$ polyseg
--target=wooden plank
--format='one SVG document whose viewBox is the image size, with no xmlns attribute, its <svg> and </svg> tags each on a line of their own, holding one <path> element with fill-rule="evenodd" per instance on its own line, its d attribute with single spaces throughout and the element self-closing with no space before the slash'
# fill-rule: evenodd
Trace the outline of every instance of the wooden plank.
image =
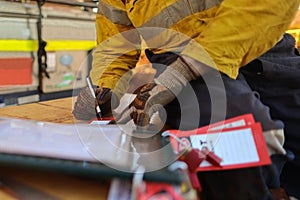
<svg viewBox="0 0 300 200">
<path fill-rule="evenodd" d="M 10 117 L 15 118 L 30 119 L 34 120 L 51 122 L 58 123 L 73 123 L 76 121 L 73 116 L 72 111 L 72 98 L 64 98 L 66 99 L 61 99 L 55 100 L 36 103 L 27 104 L 15 106 L 8 106 L 0 109 L 0 116 L 3 117 Z"/>
<path fill-rule="evenodd" d="M 73 102 L 75 102 L 76 98 L 68 97 L 69 98 L 64 98 L 52 100 L 44 101 L 39 102 L 38 104 L 51 106 L 52 107 L 67 109 L 71 111 L 73 108 Z"/>
</svg>

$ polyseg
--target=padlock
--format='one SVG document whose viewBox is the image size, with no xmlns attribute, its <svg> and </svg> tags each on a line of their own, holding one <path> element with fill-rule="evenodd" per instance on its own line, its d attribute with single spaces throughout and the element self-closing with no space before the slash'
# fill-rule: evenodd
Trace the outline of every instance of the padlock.
<svg viewBox="0 0 300 200">
<path fill-rule="evenodd" d="M 209 149 L 205 147 L 201 149 L 201 151 L 205 156 L 206 154 L 206 160 L 210 163 L 215 166 L 220 166 L 221 168 L 221 165 L 222 159 L 213 152 L 208 150 Z"/>
<path fill-rule="evenodd" d="M 199 149 L 192 148 L 189 146 L 187 146 L 184 151 L 183 151 L 179 157 L 179 160 L 184 161 L 188 166 L 189 171 L 191 172 L 195 172 L 197 168 L 198 168 L 202 161 L 206 159 L 206 155 L 202 153 Z"/>
</svg>

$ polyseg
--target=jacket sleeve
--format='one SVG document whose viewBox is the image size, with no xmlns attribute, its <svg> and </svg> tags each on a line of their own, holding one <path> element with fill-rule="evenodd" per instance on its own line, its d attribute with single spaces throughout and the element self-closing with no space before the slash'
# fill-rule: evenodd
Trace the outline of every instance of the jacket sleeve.
<svg viewBox="0 0 300 200">
<path fill-rule="evenodd" d="M 140 40 L 139 36 L 133 28 L 125 10 L 125 6 L 122 1 L 112 0 L 100 0 L 98 6 L 98 12 L 96 16 L 96 24 L 97 46 L 93 52 L 93 57 L 92 68 L 90 73 L 93 83 L 103 87 L 113 89 L 122 77 L 129 77 L 124 75 L 131 69 L 134 68 L 136 63 L 138 60 L 140 52 L 139 50 Z"/>
<path fill-rule="evenodd" d="M 213 13 L 214 16 L 198 18 L 205 26 L 199 35 L 192 40 L 182 52 L 182 54 L 213 67 L 233 78 L 237 77 L 239 68 L 243 66 L 264 53 L 278 42 L 294 18 L 299 5 L 299 0 L 262 0 L 258 1 L 248 0 L 224 0 L 219 6 L 209 9 L 206 13 Z M 199 45 L 203 51 L 208 53 L 210 59 L 207 58 L 205 54 L 199 54 Z"/>
</svg>

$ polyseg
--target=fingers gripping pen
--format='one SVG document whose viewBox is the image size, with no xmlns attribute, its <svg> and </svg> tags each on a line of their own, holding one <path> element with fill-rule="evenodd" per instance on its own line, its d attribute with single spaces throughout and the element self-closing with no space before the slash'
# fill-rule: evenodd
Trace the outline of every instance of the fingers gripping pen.
<svg viewBox="0 0 300 200">
<path fill-rule="evenodd" d="M 97 101 L 96 95 L 91 82 L 90 77 L 87 77 L 87 83 L 92 95 L 95 99 Z M 102 118 L 102 115 L 100 107 L 98 103 L 97 102 L 96 109 L 95 107 L 96 113 L 98 118 Z"/>
</svg>

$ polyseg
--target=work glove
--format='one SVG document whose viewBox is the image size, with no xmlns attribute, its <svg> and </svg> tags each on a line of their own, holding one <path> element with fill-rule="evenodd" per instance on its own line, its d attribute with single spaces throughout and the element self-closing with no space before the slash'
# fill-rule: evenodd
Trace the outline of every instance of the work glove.
<svg viewBox="0 0 300 200">
<path fill-rule="evenodd" d="M 119 102 L 118 98 L 114 94 L 109 88 L 104 88 L 97 86 L 95 91 L 96 99 L 92 95 L 90 90 L 88 86 L 82 89 L 79 93 L 72 112 L 76 119 L 83 120 L 89 120 L 97 117 L 96 111 L 96 107 L 98 104 L 101 110 L 102 117 L 111 117 L 112 115 L 112 109 L 116 108 L 118 106 Z"/>
<path fill-rule="evenodd" d="M 123 111 L 120 115 L 116 117 L 116 122 L 122 124 L 127 122 L 133 119 L 134 123 L 139 126 L 145 126 L 149 124 L 152 115 L 161 108 L 161 106 L 165 105 L 169 102 L 173 100 L 175 96 L 170 90 L 165 87 L 161 85 L 156 84 L 155 82 L 151 82 L 140 87 L 135 91 L 136 97 L 126 110 Z"/>
<path fill-rule="evenodd" d="M 126 109 L 116 117 L 116 123 L 126 123 L 132 119 L 137 126 L 145 126 L 149 125 L 150 121 L 152 115 L 164 106 L 169 103 L 176 98 L 176 95 L 186 86 L 188 82 L 195 79 L 196 77 L 185 62 L 181 57 L 175 54 L 171 53 L 159 54 L 155 54 L 151 52 L 146 50 L 146 54 L 149 60 L 152 64 L 155 69 L 161 69 L 156 77 L 153 82 L 144 85 L 135 90 L 136 97 L 127 109 Z"/>
</svg>

